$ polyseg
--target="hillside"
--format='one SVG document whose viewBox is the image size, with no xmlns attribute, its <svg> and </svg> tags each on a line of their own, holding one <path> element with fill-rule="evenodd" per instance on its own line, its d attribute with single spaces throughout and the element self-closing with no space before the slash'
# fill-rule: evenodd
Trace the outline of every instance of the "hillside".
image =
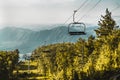
<svg viewBox="0 0 120 80">
<path fill-rule="evenodd" d="M 79 35 L 75 36 L 70 36 L 67 31 L 67 27 L 63 26 L 60 26 L 49 29 L 40 30 L 17 28 L 9 27 L 5 28 L 0 31 L 0 49 L 3 50 L 8 50 L 15 49 L 11 51 L 0 51 L 0 80 L 53 80 L 120 80 L 120 29 L 116 22 L 111 16 L 111 11 L 110 13 L 108 9 L 106 9 L 106 14 L 101 16 L 102 17 L 98 23 L 98 27 L 91 26 L 87 26 L 86 35 L 84 36 Z M 20 60 L 19 57 L 19 49 L 20 51 L 20 56 L 22 52 L 24 56 L 22 58 L 25 60 Z M 23 53 L 26 53 L 31 52 L 30 55 L 26 54 Z M 75 28 L 71 29 L 75 31 Z"/>
<path fill-rule="evenodd" d="M 102 38 L 96 39 L 92 36 L 90 36 L 88 40 L 84 41 L 83 39 L 79 39 L 78 41 L 73 44 L 74 43 L 62 43 L 49 45 L 36 48 L 33 52 L 32 56 L 32 61 L 37 62 L 37 69 L 39 72 L 39 74 L 43 74 L 45 75 L 44 78 L 49 78 L 48 80 L 87 80 L 120 80 L 120 41 L 120 30 L 113 30 L 112 34 L 110 34 L 106 36 L 102 36 Z M 114 34 L 115 33 L 117 34 Z"/>
<path fill-rule="evenodd" d="M 41 30 L 37 30 L 39 31 L 32 30 L 21 28 L 11 27 L 7 27 L 0 30 L 0 50 L 12 50 L 16 49 L 16 48 L 20 50 L 20 53 L 28 53 L 32 51 L 37 47 L 41 45 L 47 44 L 51 44 L 55 43 L 64 42 L 62 41 L 66 42 L 70 41 L 71 42 L 75 42 L 79 39 L 77 38 L 83 37 L 81 38 L 86 39 L 89 37 L 87 36 L 94 35 L 95 35 L 94 29 L 97 27 L 91 26 L 92 27 L 88 26 L 86 31 L 87 33 L 87 35 L 83 36 L 70 36 L 67 31 L 67 27 L 63 26 L 58 26 L 60 27 L 56 27 L 51 29 Z M 45 42 L 46 40 L 46 44 Z"/>
</svg>

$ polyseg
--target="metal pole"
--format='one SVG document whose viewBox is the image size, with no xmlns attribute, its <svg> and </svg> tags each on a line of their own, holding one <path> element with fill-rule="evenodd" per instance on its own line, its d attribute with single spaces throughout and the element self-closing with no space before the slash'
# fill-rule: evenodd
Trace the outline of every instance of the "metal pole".
<svg viewBox="0 0 120 80">
<path fill-rule="evenodd" d="M 30 73 L 30 58 L 32 57 L 28 56 L 27 55 L 28 65 L 28 73 Z"/>
<path fill-rule="evenodd" d="M 74 67 L 72 62 L 72 79 L 74 80 L 74 71 L 73 67 Z M 72 55 L 72 59 L 73 61 L 73 57 Z"/>
<path fill-rule="evenodd" d="M 45 80 L 46 80 L 46 64 L 44 64 L 45 66 Z"/>
<path fill-rule="evenodd" d="M 78 10 L 74 10 L 73 17 L 73 22 L 75 22 L 75 14 L 77 11 Z"/>
<path fill-rule="evenodd" d="M 82 52 L 82 64 L 84 64 L 84 43 L 83 41 Z"/>
<path fill-rule="evenodd" d="M 30 73 L 30 59 L 28 57 L 28 73 Z"/>
<path fill-rule="evenodd" d="M 84 41 L 82 41 L 83 45 L 82 46 L 82 68 L 81 68 L 83 72 L 84 59 Z"/>
</svg>

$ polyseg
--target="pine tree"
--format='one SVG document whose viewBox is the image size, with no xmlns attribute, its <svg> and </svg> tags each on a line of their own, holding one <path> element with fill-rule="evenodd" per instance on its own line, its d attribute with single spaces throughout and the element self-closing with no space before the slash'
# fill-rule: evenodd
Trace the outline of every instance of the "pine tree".
<svg viewBox="0 0 120 80">
<path fill-rule="evenodd" d="M 95 37 L 91 35 L 91 36 L 88 37 L 87 45 L 86 46 L 88 49 L 88 54 L 90 55 L 94 50 L 94 43 Z"/>
<path fill-rule="evenodd" d="M 112 33 L 112 30 L 115 29 L 116 23 L 112 18 L 111 15 L 111 11 L 110 13 L 108 9 L 106 9 L 106 13 L 105 16 L 101 15 L 102 19 L 101 18 L 99 22 L 98 20 L 98 24 L 100 27 L 96 30 L 95 31 L 98 37 L 105 36 L 106 36 Z"/>
</svg>

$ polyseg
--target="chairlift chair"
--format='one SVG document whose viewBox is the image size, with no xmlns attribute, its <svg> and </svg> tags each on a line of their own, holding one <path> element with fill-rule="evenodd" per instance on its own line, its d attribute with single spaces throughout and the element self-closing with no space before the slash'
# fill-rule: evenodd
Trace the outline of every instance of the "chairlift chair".
<svg viewBox="0 0 120 80">
<path fill-rule="evenodd" d="M 68 33 L 71 35 L 85 35 L 86 33 L 85 34 L 86 27 L 84 23 L 76 22 L 72 22 L 74 23 L 70 23 L 68 26 Z"/>
<path fill-rule="evenodd" d="M 52 52 L 48 49 L 41 51 L 45 53 L 49 53 Z"/>
<path fill-rule="evenodd" d="M 75 13 L 78 11 L 76 10 L 75 9 L 73 16 L 73 22 L 68 25 L 68 33 L 71 35 L 85 35 L 86 33 L 85 34 L 86 29 L 86 25 L 84 23 L 80 22 L 75 22 Z"/>
</svg>

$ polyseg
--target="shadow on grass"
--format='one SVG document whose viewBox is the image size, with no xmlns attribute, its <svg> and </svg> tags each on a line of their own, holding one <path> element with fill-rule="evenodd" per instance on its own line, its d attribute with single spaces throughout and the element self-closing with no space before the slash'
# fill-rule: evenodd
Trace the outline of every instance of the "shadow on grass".
<svg viewBox="0 0 120 80">
<path fill-rule="evenodd" d="M 30 72 L 32 73 L 23 72 L 25 73 L 20 73 L 17 75 L 16 73 L 14 80 L 44 80 L 42 79 L 36 79 L 37 77 L 41 77 L 45 79 L 43 74 L 38 74 Z M 48 80 L 47 77 L 46 80 Z"/>
</svg>

